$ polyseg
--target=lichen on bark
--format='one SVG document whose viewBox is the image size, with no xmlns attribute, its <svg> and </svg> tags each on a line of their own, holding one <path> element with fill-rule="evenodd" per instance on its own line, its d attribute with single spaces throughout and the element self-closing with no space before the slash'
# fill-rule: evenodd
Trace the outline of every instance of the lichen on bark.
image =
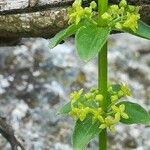
<svg viewBox="0 0 150 150">
<path fill-rule="evenodd" d="M 54 34 L 62 29 L 67 25 L 67 21 L 66 10 L 65 8 L 56 8 L 51 10 L 45 11 L 41 11 L 30 13 L 20 14 L 10 15 L 6 15 L 0 16 L 0 37 L 8 37 L 6 36 L 13 37 L 19 36 L 24 37 L 50 37 L 54 35 Z"/>
</svg>

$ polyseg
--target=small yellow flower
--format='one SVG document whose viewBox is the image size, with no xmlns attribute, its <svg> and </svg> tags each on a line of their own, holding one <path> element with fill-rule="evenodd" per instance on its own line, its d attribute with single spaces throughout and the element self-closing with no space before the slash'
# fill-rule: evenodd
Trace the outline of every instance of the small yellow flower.
<svg viewBox="0 0 150 150">
<path fill-rule="evenodd" d="M 110 10 L 115 14 L 116 13 L 117 14 L 119 10 L 119 9 L 118 5 L 112 5 L 111 7 L 110 5 Z"/>
<path fill-rule="evenodd" d="M 97 5 L 95 1 L 92 1 L 90 4 L 90 6 L 92 9 L 96 9 Z"/>
<path fill-rule="evenodd" d="M 124 96 L 124 93 L 121 89 L 118 93 L 118 97 L 120 98 Z"/>
<path fill-rule="evenodd" d="M 72 111 L 69 112 L 69 115 L 75 119 L 77 119 L 79 116 L 78 112 L 79 114 L 79 108 L 73 108 Z"/>
<path fill-rule="evenodd" d="M 73 117 L 74 119 L 78 119 L 79 118 L 82 122 L 84 120 L 89 112 L 90 108 L 88 107 L 83 108 L 85 107 L 79 107 L 81 108 L 73 108 L 71 112 L 69 112 L 69 115 Z"/>
<path fill-rule="evenodd" d="M 119 23 L 116 23 L 115 28 L 121 30 L 122 28 L 122 27 L 121 23 L 117 22 Z"/>
<path fill-rule="evenodd" d="M 138 27 L 137 21 L 140 19 L 140 15 L 138 14 L 133 14 L 128 12 L 127 14 L 127 18 L 123 25 L 124 27 L 129 28 L 134 32 L 136 32 L 136 31 Z"/>
<path fill-rule="evenodd" d="M 111 102 L 114 103 L 118 101 L 118 99 L 119 99 L 117 95 L 113 95 L 112 97 L 111 95 Z"/>
<path fill-rule="evenodd" d="M 109 13 L 105 12 L 102 16 L 102 19 L 110 21 L 113 19 L 111 15 Z"/>
<path fill-rule="evenodd" d="M 88 100 L 92 100 L 94 98 L 93 95 L 94 97 L 93 93 L 87 92 L 89 93 L 87 93 L 83 96 Z"/>
<path fill-rule="evenodd" d="M 76 6 L 81 6 L 82 2 L 82 0 L 75 0 L 72 6 L 74 8 L 78 7 Z"/>
<path fill-rule="evenodd" d="M 119 4 L 119 7 L 126 7 L 127 5 L 127 1 L 125 0 L 121 0 Z"/>
<path fill-rule="evenodd" d="M 82 8 L 84 7 L 80 6 L 82 5 L 82 0 L 75 0 L 75 1 L 72 6 L 72 7 L 68 9 L 69 22 L 68 20 L 68 22 L 69 24 L 74 23 L 77 25 L 81 20 L 81 19 L 86 18 L 91 18 L 93 16 L 93 12 L 92 10 L 96 8 L 96 4 L 95 2 L 91 2 L 89 7 Z"/>
<path fill-rule="evenodd" d="M 118 114 L 116 115 L 116 119 L 119 119 L 119 116 L 125 119 L 128 119 L 130 117 L 124 112 L 125 110 L 125 106 L 126 105 L 122 104 L 118 107 L 114 105 L 112 106 L 111 107 L 114 112 L 114 113 Z"/>
<path fill-rule="evenodd" d="M 75 91 L 72 93 L 70 95 L 71 100 L 75 100 L 74 101 L 78 100 L 81 96 L 82 92 L 83 94 L 83 89 L 82 89 L 78 91 Z"/>
<path fill-rule="evenodd" d="M 121 86 L 121 90 L 124 94 L 124 96 L 131 96 L 131 92 L 127 85 L 122 84 Z"/>
<path fill-rule="evenodd" d="M 105 118 L 103 122 L 100 126 L 99 128 L 103 129 L 108 128 L 111 132 L 115 132 L 115 126 L 116 122 L 114 122 L 114 119 L 110 116 L 109 116 Z"/>
<path fill-rule="evenodd" d="M 113 133 L 115 133 L 116 129 L 115 130 L 115 125 L 111 125 L 109 128 L 109 130 Z"/>
<path fill-rule="evenodd" d="M 102 108 L 97 108 L 99 109 L 93 109 L 91 112 L 93 115 L 92 121 L 93 123 L 98 120 L 101 122 L 105 121 L 104 120 L 102 116 L 103 112 Z"/>
<path fill-rule="evenodd" d="M 120 113 L 116 113 L 115 116 L 114 122 L 117 123 L 120 121 Z"/>
<path fill-rule="evenodd" d="M 79 118 L 82 122 L 84 120 L 89 112 L 90 108 L 89 107 L 86 107 L 81 109 L 80 110 Z"/>
</svg>

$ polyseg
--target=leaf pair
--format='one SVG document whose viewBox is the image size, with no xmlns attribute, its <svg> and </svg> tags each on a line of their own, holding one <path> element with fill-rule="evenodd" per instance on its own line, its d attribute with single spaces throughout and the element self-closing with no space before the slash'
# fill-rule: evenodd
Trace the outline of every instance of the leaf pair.
<svg viewBox="0 0 150 150">
<path fill-rule="evenodd" d="M 75 42 L 77 49 L 79 55 L 82 60 L 87 62 L 88 61 L 95 57 L 102 48 L 103 46 L 106 42 L 111 30 L 109 27 L 102 28 L 98 27 L 95 25 L 91 25 L 89 26 L 83 26 L 77 31 L 75 39 Z M 138 24 L 138 28 L 136 32 L 128 31 L 130 33 L 139 37 L 145 38 L 150 40 L 150 26 L 141 21 L 139 21 Z"/>
<path fill-rule="evenodd" d="M 57 45 L 63 40 L 72 35 L 76 33 L 75 38 L 75 44 L 79 55 L 82 60 L 86 62 L 95 57 L 101 49 L 106 42 L 108 37 L 110 33 L 110 29 L 108 27 L 106 28 L 101 28 L 91 23 L 91 24 L 87 23 L 87 25 L 80 24 L 76 25 L 74 24 L 70 26 L 66 29 L 58 33 L 55 37 L 50 40 L 50 48 L 54 48 Z"/>
<path fill-rule="evenodd" d="M 99 53 L 103 46 L 106 42 L 111 30 L 109 27 L 101 28 L 94 24 L 88 22 L 84 22 L 77 25 L 74 24 L 70 26 L 66 29 L 58 33 L 55 37 L 50 40 L 50 48 L 53 48 L 61 42 L 70 36 L 74 34 L 75 34 L 75 44 L 79 55 L 81 59 L 82 60 L 86 62 L 97 56 L 98 53 L 98 51 Z M 134 32 L 133 32 L 126 29 L 124 31 L 129 33 L 146 39 L 150 39 L 150 26 L 149 26 L 141 21 L 139 21 L 138 24 L 138 28 L 135 34 Z"/>
</svg>

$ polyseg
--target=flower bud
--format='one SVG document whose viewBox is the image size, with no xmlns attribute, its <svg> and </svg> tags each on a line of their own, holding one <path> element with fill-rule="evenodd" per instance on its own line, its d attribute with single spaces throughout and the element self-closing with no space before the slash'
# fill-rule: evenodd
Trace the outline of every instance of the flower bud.
<svg viewBox="0 0 150 150">
<path fill-rule="evenodd" d="M 110 9 L 112 12 L 117 14 L 119 10 L 119 9 L 118 5 L 114 5 L 110 6 Z"/>
<path fill-rule="evenodd" d="M 96 94 L 95 100 L 99 102 L 102 102 L 103 100 L 103 95 L 99 94 L 97 96 Z"/>
<path fill-rule="evenodd" d="M 134 12 L 135 10 L 135 6 L 129 5 L 128 8 L 129 13 L 130 12 Z"/>
<path fill-rule="evenodd" d="M 115 28 L 121 30 L 122 29 L 122 25 L 120 23 L 116 23 Z"/>
<path fill-rule="evenodd" d="M 124 96 L 124 93 L 120 90 L 118 93 L 118 97 L 120 97 Z"/>
<path fill-rule="evenodd" d="M 117 95 L 113 95 L 112 97 L 111 95 L 111 102 L 113 102 L 113 103 L 117 101 L 118 100 L 118 96 Z"/>
<path fill-rule="evenodd" d="M 126 7 L 127 5 L 127 4 L 126 0 L 121 0 L 120 4 L 119 2 L 119 7 Z"/>
<path fill-rule="evenodd" d="M 93 94 L 92 93 L 88 93 L 83 96 L 88 100 L 92 99 L 93 98 Z"/>
<path fill-rule="evenodd" d="M 97 5 L 95 1 L 92 1 L 90 4 L 90 6 L 92 9 L 96 9 Z"/>
<path fill-rule="evenodd" d="M 84 11 L 86 14 L 91 14 L 92 13 L 92 9 L 88 7 L 86 7 L 85 6 Z"/>
<path fill-rule="evenodd" d="M 113 19 L 112 18 L 110 14 L 106 12 L 102 15 L 102 19 L 109 20 L 109 21 Z"/>
</svg>

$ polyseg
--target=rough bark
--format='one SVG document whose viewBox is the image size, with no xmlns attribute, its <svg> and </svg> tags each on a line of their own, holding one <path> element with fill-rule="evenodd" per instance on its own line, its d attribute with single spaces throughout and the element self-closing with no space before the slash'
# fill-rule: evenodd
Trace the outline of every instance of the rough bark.
<svg viewBox="0 0 150 150">
<path fill-rule="evenodd" d="M 14 131 L 12 127 L 10 127 L 12 126 L 8 124 L 5 119 L 0 117 L 0 132 L 5 139 L 10 143 L 12 150 L 18 150 L 18 146 L 19 148 L 20 146 L 21 150 L 25 150 L 23 146 L 21 144 L 17 139 L 14 134 Z"/>
<path fill-rule="evenodd" d="M 67 21 L 68 19 L 66 13 L 66 7 L 70 6 L 74 0 L 0 0 L 0 37 L 3 37 L 0 39 L 2 42 L 2 38 L 13 38 L 18 37 L 40 37 L 49 38 L 51 37 L 59 31 L 67 26 Z M 135 5 L 140 5 L 142 8 L 141 12 L 142 20 L 143 20 L 149 24 L 150 22 L 150 0 L 128 0 L 129 3 Z M 110 0 L 111 3 L 116 3 L 120 0 Z M 89 2 L 92 0 L 84 0 L 84 4 L 87 5 L 85 4 Z"/>
</svg>

